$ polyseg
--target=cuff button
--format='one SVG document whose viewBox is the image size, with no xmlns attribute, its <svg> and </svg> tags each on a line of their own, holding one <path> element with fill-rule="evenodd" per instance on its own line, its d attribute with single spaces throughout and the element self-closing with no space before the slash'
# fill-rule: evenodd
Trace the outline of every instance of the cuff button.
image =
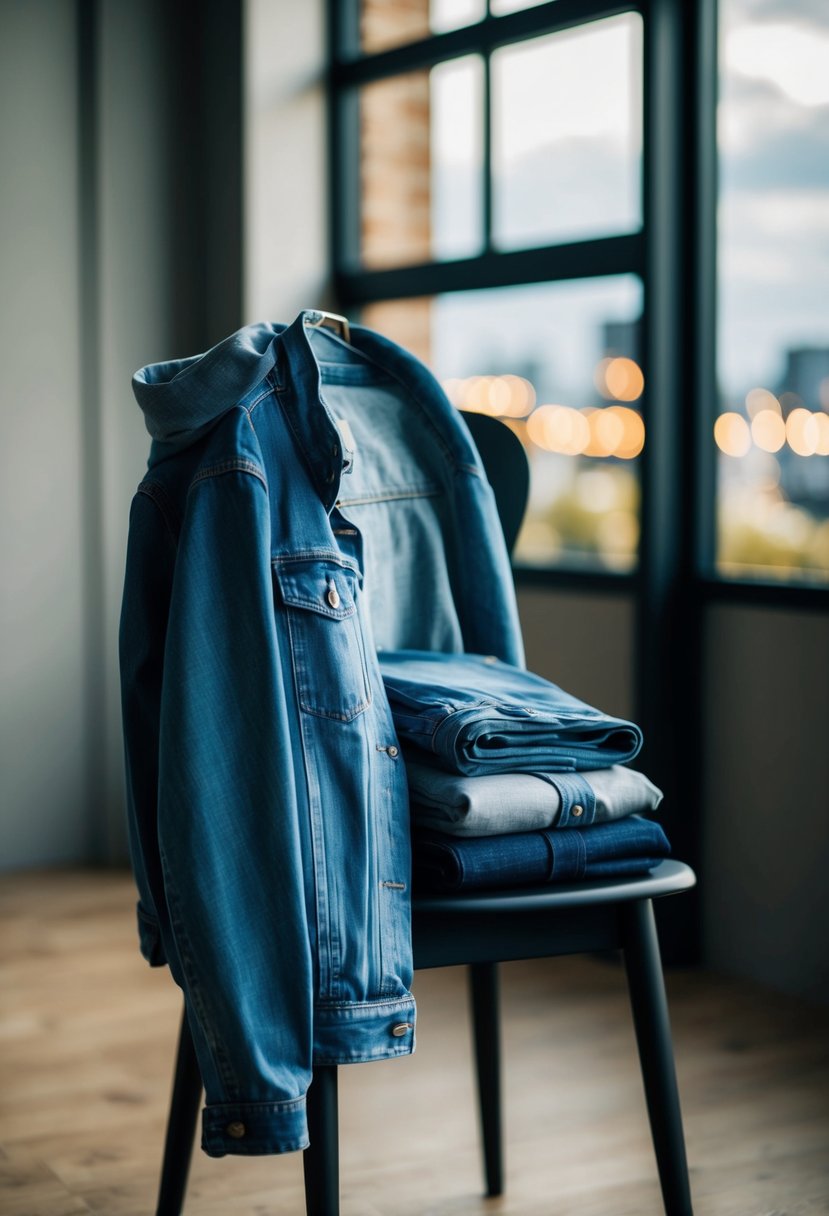
<svg viewBox="0 0 829 1216">
<path fill-rule="evenodd" d="M 240 1139 L 244 1137 L 247 1131 L 246 1126 L 243 1122 L 231 1122 L 226 1126 L 226 1131 L 229 1136 L 235 1139 Z"/>
<path fill-rule="evenodd" d="M 394 1037 L 402 1037 L 408 1033 L 412 1028 L 412 1023 L 401 1023 L 393 1026 L 391 1032 Z"/>
<path fill-rule="evenodd" d="M 578 818 L 582 816 L 584 812 L 584 807 L 579 804 L 575 804 L 572 808 L 571 814 L 572 812 L 573 817 Z"/>
</svg>

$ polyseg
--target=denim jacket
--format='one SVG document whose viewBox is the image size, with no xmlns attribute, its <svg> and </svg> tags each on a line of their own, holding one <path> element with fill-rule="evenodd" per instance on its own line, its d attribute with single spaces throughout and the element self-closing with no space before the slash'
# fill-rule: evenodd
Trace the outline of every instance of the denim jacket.
<svg viewBox="0 0 829 1216">
<path fill-rule="evenodd" d="M 493 498 L 465 424 L 426 369 L 397 345 L 356 326 L 349 344 L 315 325 L 320 315 L 303 312 L 291 326 L 250 325 L 199 357 L 149 366 L 136 374 L 133 387 L 152 438 L 148 469 L 132 503 L 120 640 L 129 824 L 142 953 L 154 966 L 167 962 L 184 995 L 206 1094 L 202 1146 L 209 1155 L 275 1153 L 306 1147 L 305 1096 L 314 1063 L 347 1063 L 407 1054 L 414 1049 L 415 1008 L 411 994 L 410 847 L 405 773 L 376 657 L 378 648 L 485 652 L 519 665 L 523 659 L 509 567 Z"/>
</svg>

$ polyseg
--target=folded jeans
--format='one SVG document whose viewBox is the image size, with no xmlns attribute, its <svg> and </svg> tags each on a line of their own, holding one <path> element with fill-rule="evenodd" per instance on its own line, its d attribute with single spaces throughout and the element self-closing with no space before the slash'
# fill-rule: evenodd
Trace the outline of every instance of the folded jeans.
<svg viewBox="0 0 829 1216">
<path fill-rule="evenodd" d="M 555 826 L 579 828 L 656 810 L 662 800 L 662 792 L 643 774 L 619 765 L 576 773 L 502 773 L 473 777 L 451 774 L 408 759 L 406 767 L 410 795 L 412 824 L 416 827 L 431 828 L 460 838 L 537 830 Z"/>
<path fill-rule="evenodd" d="M 670 854 L 670 845 L 661 825 L 637 816 L 584 829 L 557 829 L 474 838 L 457 838 L 434 832 L 415 832 L 413 839 L 414 884 L 421 889 L 452 892 L 485 888 L 564 883 L 596 878 L 609 878 L 647 872 Z"/>
<path fill-rule="evenodd" d="M 411 651 L 380 651 L 378 658 L 397 732 L 406 747 L 416 748 L 415 757 L 445 770 L 470 776 L 504 772 L 554 772 L 604 768 L 631 760 L 641 748 L 642 733 L 636 724 L 606 715 L 536 675 L 489 656 Z"/>
</svg>

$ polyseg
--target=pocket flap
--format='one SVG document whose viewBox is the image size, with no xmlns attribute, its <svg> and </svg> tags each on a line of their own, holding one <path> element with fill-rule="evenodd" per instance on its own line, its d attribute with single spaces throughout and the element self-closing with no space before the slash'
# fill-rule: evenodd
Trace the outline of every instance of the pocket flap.
<svg viewBox="0 0 829 1216">
<path fill-rule="evenodd" d="M 359 576 L 356 570 L 331 558 L 317 557 L 278 559 L 274 564 L 274 574 L 283 601 L 286 605 L 302 608 L 336 620 L 347 618 L 355 613 L 355 592 Z"/>
</svg>

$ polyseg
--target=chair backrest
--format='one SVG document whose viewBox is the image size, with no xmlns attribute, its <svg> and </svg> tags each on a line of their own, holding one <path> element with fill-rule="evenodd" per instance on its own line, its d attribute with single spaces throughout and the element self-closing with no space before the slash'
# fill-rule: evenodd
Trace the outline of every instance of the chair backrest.
<svg viewBox="0 0 829 1216">
<path fill-rule="evenodd" d="M 466 413 L 464 417 L 474 440 L 494 493 L 508 551 L 512 553 L 526 511 L 529 489 L 529 464 L 524 446 L 513 430 L 496 418 L 478 413 Z"/>
</svg>

